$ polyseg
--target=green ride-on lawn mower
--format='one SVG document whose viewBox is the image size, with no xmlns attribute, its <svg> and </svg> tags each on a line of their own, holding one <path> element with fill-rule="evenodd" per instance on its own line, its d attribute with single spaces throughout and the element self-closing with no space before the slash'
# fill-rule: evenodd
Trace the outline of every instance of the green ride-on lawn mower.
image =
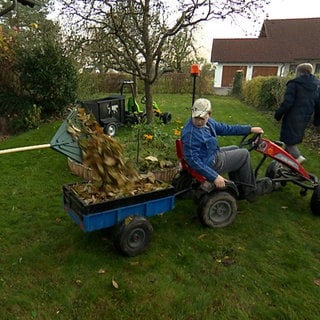
<svg viewBox="0 0 320 320">
<path fill-rule="evenodd" d="M 133 81 L 128 81 L 126 80 L 122 82 L 120 90 L 120 95 L 108 96 L 109 97 L 94 100 L 80 101 L 79 104 L 83 106 L 86 111 L 92 113 L 101 126 L 104 128 L 104 132 L 110 136 L 115 136 L 120 126 L 146 122 L 146 112 L 142 110 L 136 100 L 133 85 Z M 171 121 L 171 113 L 168 112 L 162 113 L 156 102 L 153 102 L 153 106 L 154 114 L 160 118 L 165 125 Z M 124 89 L 129 86 L 131 96 L 127 100 L 127 107 L 125 102 Z M 142 103 L 145 103 L 145 98 L 142 98 Z"/>
<path fill-rule="evenodd" d="M 131 95 L 128 99 L 127 105 L 127 109 L 128 117 L 133 114 L 134 118 L 138 118 L 139 122 L 143 122 L 146 118 L 146 113 L 144 109 L 143 111 L 137 102 L 136 99 L 134 92 L 133 81 L 126 80 L 122 82 L 121 87 L 121 96 L 123 96 L 124 91 L 125 87 L 129 87 Z M 165 124 L 169 123 L 171 121 L 172 117 L 171 113 L 167 112 L 161 112 L 160 108 L 157 103 L 153 101 L 152 105 L 154 113 L 155 116 L 159 117 L 161 121 Z M 144 104 L 146 103 L 146 98 L 144 95 L 141 100 L 141 103 Z M 132 122 L 135 123 L 137 122 L 136 119 Z"/>
</svg>

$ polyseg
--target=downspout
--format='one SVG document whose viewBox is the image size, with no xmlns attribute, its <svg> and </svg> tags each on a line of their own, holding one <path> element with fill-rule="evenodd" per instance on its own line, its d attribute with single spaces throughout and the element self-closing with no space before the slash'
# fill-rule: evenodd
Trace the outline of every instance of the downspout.
<svg viewBox="0 0 320 320">
<path fill-rule="evenodd" d="M 283 77 L 283 71 L 285 67 L 285 64 L 282 64 L 280 67 L 280 72 L 279 76 L 282 77 Z"/>
</svg>

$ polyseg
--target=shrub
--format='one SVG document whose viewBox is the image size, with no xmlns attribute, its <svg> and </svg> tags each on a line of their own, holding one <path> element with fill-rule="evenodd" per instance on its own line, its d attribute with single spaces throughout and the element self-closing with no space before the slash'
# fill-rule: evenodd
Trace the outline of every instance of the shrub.
<svg viewBox="0 0 320 320">
<path fill-rule="evenodd" d="M 19 96 L 13 93 L 5 93 L 0 95 L 0 117 L 3 117 L 8 120 L 10 124 L 10 128 L 13 133 L 17 133 L 26 129 L 30 129 L 38 127 L 41 121 L 41 108 L 33 103 L 32 98 L 25 96 Z"/>
<path fill-rule="evenodd" d="M 238 97 L 240 96 L 242 91 L 243 75 L 243 70 L 240 70 L 236 72 L 235 75 L 233 82 L 232 91 L 231 89 L 231 94 Z"/>
<path fill-rule="evenodd" d="M 245 82 L 242 89 L 242 98 L 245 102 L 254 107 L 265 111 L 270 110 L 275 110 L 279 105 L 282 101 L 286 85 L 288 78 L 280 77 L 272 76 L 274 77 L 267 77 L 259 76 Z"/>
<path fill-rule="evenodd" d="M 268 77 L 263 80 L 261 87 L 260 100 L 260 104 L 259 108 L 265 110 L 276 110 L 281 102 L 283 98 L 284 93 L 287 81 L 287 78 L 277 77 L 273 76 L 275 77 Z"/>
<path fill-rule="evenodd" d="M 254 107 L 258 108 L 260 104 L 260 96 L 261 88 L 264 78 L 259 76 L 260 77 L 256 77 L 249 81 L 244 82 L 242 90 L 242 97 L 245 102 L 250 105 Z"/>
<path fill-rule="evenodd" d="M 93 96 L 96 96 L 107 93 L 116 93 L 120 94 L 120 90 L 121 84 L 123 80 L 129 80 L 130 76 L 128 74 L 122 73 L 113 72 L 107 73 L 102 73 L 88 72 L 84 71 L 78 75 L 79 82 L 78 91 L 78 100 L 86 99 Z"/>
<path fill-rule="evenodd" d="M 89 97 L 101 95 L 107 93 L 119 93 L 122 80 L 132 80 L 132 78 L 129 74 L 117 72 L 99 73 L 85 71 L 79 75 L 79 85 L 78 98 L 81 100 Z M 171 72 L 163 74 L 156 82 L 153 87 L 153 94 L 161 93 L 178 94 L 191 93 L 192 91 L 194 78 L 190 76 L 189 70 L 182 72 Z M 213 70 L 210 64 L 205 64 L 202 68 L 200 77 L 197 77 L 196 82 L 196 90 L 198 95 L 211 94 L 213 93 Z M 137 80 L 137 94 L 144 95 L 144 84 L 142 80 Z"/>
<path fill-rule="evenodd" d="M 50 115 L 62 111 L 65 106 L 75 101 L 77 92 L 77 73 L 70 59 L 64 56 L 61 48 L 52 42 L 46 42 L 34 47 L 30 50 L 26 51 L 22 48 L 17 50 L 17 59 L 15 67 L 19 74 L 20 81 L 23 91 L 23 95 L 28 96 L 33 100 L 32 104 L 41 105 L 44 113 Z"/>
<path fill-rule="evenodd" d="M 15 58 L 15 52 L 13 49 L 16 39 L 16 32 L 6 33 L 0 25 L 0 92 L 3 92 L 15 90 L 16 84 L 16 80 L 13 73 L 11 71 L 12 65 Z"/>
</svg>

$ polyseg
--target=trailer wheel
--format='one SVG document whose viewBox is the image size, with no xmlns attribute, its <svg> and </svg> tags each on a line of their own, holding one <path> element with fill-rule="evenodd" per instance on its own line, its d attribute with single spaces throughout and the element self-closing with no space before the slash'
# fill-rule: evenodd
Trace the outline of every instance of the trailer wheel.
<svg viewBox="0 0 320 320">
<path fill-rule="evenodd" d="M 153 228 L 150 222 L 145 218 L 141 216 L 127 217 L 120 225 L 115 237 L 114 242 L 115 247 L 123 254 L 127 256 L 135 256 L 145 251 L 149 244 L 152 238 Z"/>
<path fill-rule="evenodd" d="M 172 118 L 172 117 L 171 113 L 167 112 L 165 112 L 161 114 L 160 117 L 160 118 L 164 124 L 167 124 L 171 122 Z"/>
<path fill-rule="evenodd" d="M 206 226 L 211 228 L 215 228 L 224 227 L 232 223 L 236 216 L 237 212 L 237 205 L 236 200 L 234 196 L 227 192 L 217 192 L 212 194 L 206 195 L 201 199 L 198 209 L 198 214 L 201 222 Z"/>
<path fill-rule="evenodd" d="M 318 186 L 315 186 L 310 202 L 311 212 L 312 210 L 313 215 L 319 216 L 320 214 L 320 185 L 316 185 Z"/>
<path fill-rule="evenodd" d="M 111 137 L 115 136 L 117 132 L 117 125 L 114 123 L 109 123 L 104 126 L 104 133 L 110 136 Z"/>
</svg>

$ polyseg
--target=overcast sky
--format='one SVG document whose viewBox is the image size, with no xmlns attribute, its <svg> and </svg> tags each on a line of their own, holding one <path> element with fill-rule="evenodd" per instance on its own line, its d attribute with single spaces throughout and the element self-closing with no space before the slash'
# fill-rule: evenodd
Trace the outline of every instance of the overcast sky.
<svg viewBox="0 0 320 320">
<path fill-rule="evenodd" d="M 319 0 L 270 0 L 270 4 L 266 6 L 266 16 L 261 16 L 258 23 L 253 24 L 252 20 L 248 20 L 239 18 L 234 22 L 229 19 L 224 21 L 216 20 L 205 22 L 202 26 L 202 30 L 198 38 L 201 46 L 201 53 L 209 62 L 210 58 L 212 41 L 215 38 L 232 38 L 257 37 L 264 21 L 268 16 L 268 19 L 280 19 L 299 18 L 320 17 L 320 10 L 319 6 L 320 2 Z"/>
</svg>

